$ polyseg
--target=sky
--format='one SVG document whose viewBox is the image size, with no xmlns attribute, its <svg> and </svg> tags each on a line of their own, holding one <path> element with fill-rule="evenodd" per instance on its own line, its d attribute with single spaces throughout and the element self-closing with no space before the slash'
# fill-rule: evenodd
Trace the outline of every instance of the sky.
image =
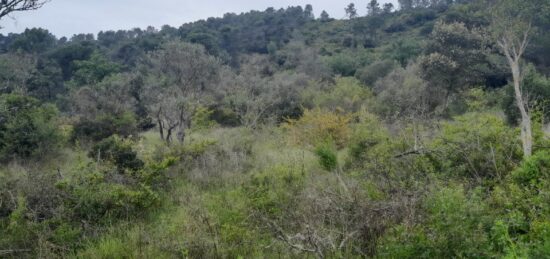
<svg viewBox="0 0 550 259">
<path fill-rule="evenodd" d="M 150 25 L 159 28 L 166 24 L 177 28 L 182 24 L 212 17 L 220 17 L 229 12 L 236 13 L 246 12 L 252 10 L 264 10 L 269 7 L 282 8 L 290 6 L 312 4 L 316 15 L 320 14 L 322 10 L 326 10 L 332 18 L 344 18 L 344 9 L 351 0 L 198 0 L 72 0 L 51 0 L 44 7 L 36 11 L 22 12 L 3 18 L 0 22 L 0 34 L 6 34 L 12 32 L 20 33 L 27 28 L 39 27 L 47 29 L 56 36 L 60 37 L 64 36 L 68 37 L 80 33 L 96 33 L 100 31 L 138 28 L 145 28 Z M 355 1 L 359 14 L 365 14 L 368 0 Z M 396 0 L 379 0 L 380 3 L 393 2 L 396 6 Z"/>
</svg>

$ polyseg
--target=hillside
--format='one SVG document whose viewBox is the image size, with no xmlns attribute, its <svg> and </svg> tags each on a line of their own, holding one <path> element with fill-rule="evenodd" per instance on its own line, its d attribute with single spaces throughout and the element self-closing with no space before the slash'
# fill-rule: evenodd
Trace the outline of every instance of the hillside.
<svg viewBox="0 0 550 259">
<path fill-rule="evenodd" d="M 352 6 L 347 6 L 348 19 L 334 19 L 325 14 L 314 18 L 312 5 L 230 14 L 173 27 L 109 31 L 58 39 L 45 29 L 31 28 L 20 34 L 0 35 L 0 258 L 463 258 L 545 258 L 550 256 L 550 24 L 550 2 L 506 0 L 402 1 L 399 8 L 370 1 L 367 17 L 354 17 Z"/>
</svg>

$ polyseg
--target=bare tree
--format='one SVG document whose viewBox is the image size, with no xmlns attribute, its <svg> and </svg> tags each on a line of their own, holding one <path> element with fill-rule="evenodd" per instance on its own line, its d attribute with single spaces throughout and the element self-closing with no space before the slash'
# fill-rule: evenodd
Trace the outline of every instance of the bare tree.
<svg viewBox="0 0 550 259">
<path fill-rule="evenodd" d="M 536 10 L 536 3 L 531 3 L 531 1 L 509 0 L 501 0 L 493 2 L 492 24 L 492 28 L 494 36 L 499 47 L 506 57 L 512 73 L 515 96 L 516 103 L 520 111 L 521 117 L 521 139 L 525 158 L 531 156 L 533 147 L 532 124 L 529 109 L 528 111 L 526 96 L 522 89 L 523 78 L 522 63 L 522 58 L 529 43 L 529 38 L 532 31 L 532 26 L 531 19 L 532 10 Z"/>
<path fill-rule="evenodd" d="M 4 18 L 3 17 L 15 12 L 34 10 L 41 8 L 45 3 L 49 1 L 50 0 L 0 0 L 0 19 Z"/>
</svg>

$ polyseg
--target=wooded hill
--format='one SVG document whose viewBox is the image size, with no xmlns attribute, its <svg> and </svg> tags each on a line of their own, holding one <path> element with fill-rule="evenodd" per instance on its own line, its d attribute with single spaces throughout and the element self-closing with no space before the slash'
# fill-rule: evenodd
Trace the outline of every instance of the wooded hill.
<svg viewBox="0 0 550 259">
<path fill-rule="evenodd" d="M 325 12 L 315 18 L 312 5 L 230 14 L 173 27 L 110 31 L 59 38 L 37 27 L 18 34 L 0 35 L 0 258 L 346 258 L 501 258 L 544 258 L 550 256 L 550 142 L 548 128 L 550 106 L 550 2 L 542 0 L 399 0 L 400 6 L 381 5 L 375 0 L 345 7 L 347 19 L 333 19 Z M 357 8 L 366 8 L 367 16 L 358 16 Z"/>
</svg>

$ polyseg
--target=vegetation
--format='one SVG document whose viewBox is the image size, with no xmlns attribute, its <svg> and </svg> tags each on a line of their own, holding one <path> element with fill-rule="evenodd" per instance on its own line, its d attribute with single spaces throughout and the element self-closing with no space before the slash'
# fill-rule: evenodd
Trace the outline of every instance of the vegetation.
<svg viewBox="0 0 550 259">
<path fill-rule="evenodd" d="M 550 5 L 549 1 L 483 0 L 399 0 L 399 8 L 373 0 L 343 6 L 349 19 L 332 19 L 326 11 L 316 20 L 312 6 L 231 14 L 174 27 L 110 31 L 58 39 L 45 29 L 33 28 L 19 34 L 0 35 L 0 258 L 545 258 L 550 256 L 550 55 Z M 11 8 L 0 2 L 0 17 Z M 41 6 L 41 1 L 22 1 L 35 7 Z M 359 16 L 363 7 L 368 15 Z"/>
</svg>

